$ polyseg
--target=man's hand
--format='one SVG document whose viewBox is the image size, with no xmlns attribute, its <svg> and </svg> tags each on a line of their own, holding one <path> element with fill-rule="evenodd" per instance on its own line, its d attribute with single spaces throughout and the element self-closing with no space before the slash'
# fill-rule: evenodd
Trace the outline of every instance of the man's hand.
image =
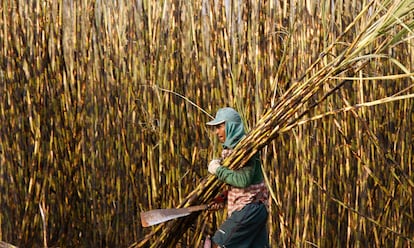
<svg viewBox="0 0 414 248">
<path fill-rule="evenodd" d="M 216 211 L 220 209 L 224 208 L 225 204 L 225 202 L 227 199 L 228 191 L 226 190 L 221 193 L 221 194 L 214 198 L 212 202 L 208 204 L 208 210 L 211 211 Z"/>
<path fill-rule="evenodd" d="M 218 159 L 215 159 L 211 160 L 211 161 L 208 166 L 208 171 L 212 174 L 216 174 L 216 172 L 217 168 L 221 166 L 220 164 L 220 160 Z"/>
<path fill-rule="evenodd" d="M 208 204 L 208 206 L 207 210 L 210 211 L 216 211 L 222 209 L 223 209 L 225 204 L 223 202 L 219 203 L 215 202 L 212 202 Z"/>
</svg>

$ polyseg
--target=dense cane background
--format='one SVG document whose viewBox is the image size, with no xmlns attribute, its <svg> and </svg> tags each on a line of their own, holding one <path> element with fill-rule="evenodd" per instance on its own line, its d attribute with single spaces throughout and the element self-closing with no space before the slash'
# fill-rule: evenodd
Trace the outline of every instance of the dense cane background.
<svg viewBox="0 0 414 248">
<path fill-rule="evenodd" d="M 149 243 L 157 244 L 157 235 L 150 235 L 152 228 L 141 228 L 139 213 L 150 209 L 176 207 L 207 175 L 207 162 L 220 154 L 220 147 L 212 132 L 204 125 L 221 106 L 232 106 L 241 113 L 250 131 L 267 111 L 277 105 L 288 90 L 315 81 L 313 74 L 326 67 L 362 36 L 367 38 L 346 55 L 353 55 L 348 67 L 338 68 L 345 71 L 323 79 L 319 90 L 302 106 L 298 101 L 290 104 L 309 109 L 306 113 L 292 113 L 293 125 L 273 136 L 261 150 L 263 166 L 272 194 L 268 227 L 271 247 L 411 247 L 414 239 L 413 165 L 414 161 L 414 99 L 414 17 L 412 1 L 383 1 L 239 0 L 154 1 L 50 0 L 40 1 L 2 0 L 0 9 L 0 240 L 21 247 L 127 247 L 147 237 Z M 219 213 L 201 215 L 175 239 L 174 247 L 197 247 L 205 235 L 210 234 L 225 216 Z M 375 37 L 364 36 L 377 26 L 381 26 Z M 339 85 L 333 94 L 326 94 Z"/>
</svg>

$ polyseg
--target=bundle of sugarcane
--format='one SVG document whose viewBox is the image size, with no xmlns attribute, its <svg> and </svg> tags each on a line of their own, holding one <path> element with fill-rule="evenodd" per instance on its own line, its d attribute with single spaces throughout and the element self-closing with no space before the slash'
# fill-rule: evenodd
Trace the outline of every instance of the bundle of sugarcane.
<svg viewBox="0 0 414 248">
<path fill-rule="evenodd" d="M 412 36 L 414 24 L 414 0 L 385 0 L 383 1 L 373 1 L 366 5 L 352 23 L 347 27 L 342 35 L 322 53 L 320 57 L 310 66 L 303 76 L 296 81 L 282 96 L 276 105 L 270 107 L 247 136 L 240 143 L 230 157 L 225 160 L 223 165 L 235 170 L 242 166 L 255 154 L 272 141 L 277 138 L 280 133 L 290 130 L 312 109 L 322 102 L 330 95 L 334 93 L 349 81 L 345 80 L 332 80 L 333 78 L 337 79 L 344 75 L 353 75 L 364 68 L 370 59 L 390 56 L 382 54 L 396 44 L 403 41 L 407 35 Z M 131 247 L 175 247 L 180 238 L 197 217 L 197 213 L 187 217 L 161 224 L 142 240 L 131 245 Z M 210 202 L 223 185 L 213 176 L 209 175 L 184 199 L 178 207 L 184 207 L 192 205 Z M 362 31 L 356 35 L 351 42 L 344 40 L 345 35 L 363 18 L 368 16 L 369 20 L 361 25 Z M 289 233 L 282 214 L 279 214 L 281 232 Z M 330 90 L 322 93 L 323 87 L 329 85 Z M 412 73 L 406 71 L 405 77 L 413 77 Z M 315 100 L 317 95 L 323 95 L 319 99 Z M 271 194 L 278 208 L 275 196 Z M 336 55 L 335 51 L 342 51 Z M 153 235 L 157 235 L 155 241 Z M 331 81 L 336 82 L 333 86 Z"/>
</svg>

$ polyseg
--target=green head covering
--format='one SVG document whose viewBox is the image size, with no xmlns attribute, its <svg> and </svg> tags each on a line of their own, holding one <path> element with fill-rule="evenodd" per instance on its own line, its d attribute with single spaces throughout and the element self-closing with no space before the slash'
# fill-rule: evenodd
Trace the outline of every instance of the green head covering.
<svg viewBox="0 0 414 248">
<path fill-rule="evenodd" d="M 214 126 L 218 125 L 225 122 L 225 127 L 226 139 L 222 147 L 233 149 L 238 143 L 245 135 L 244 125 L 240 116 L 239 113 L 232 108 L 228 107 L 218 109 L 215 119 L 211 121 L 206 123 L 207 125 Z"/>
</svg>

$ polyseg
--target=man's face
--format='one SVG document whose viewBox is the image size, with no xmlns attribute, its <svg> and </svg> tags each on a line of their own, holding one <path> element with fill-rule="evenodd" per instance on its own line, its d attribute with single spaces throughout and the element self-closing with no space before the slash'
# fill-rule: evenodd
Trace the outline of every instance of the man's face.
<svg viewBox="0 0 414 248">
<path fill-rule="evenodd" d="M 224 123 L 217 125 L 215 130 L 215 132 L 218 137 L 218 138 L 221 143 L 224 143 L 226 139 L 225 127 L 225 123 Z"/>
</svg>

